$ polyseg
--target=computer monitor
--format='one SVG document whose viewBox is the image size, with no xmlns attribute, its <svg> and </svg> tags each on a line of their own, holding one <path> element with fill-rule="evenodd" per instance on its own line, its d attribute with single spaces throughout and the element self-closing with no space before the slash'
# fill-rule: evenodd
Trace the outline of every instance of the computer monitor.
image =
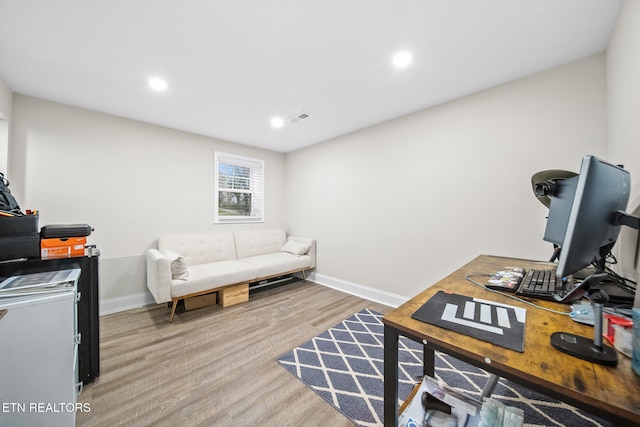
<svg viewBox="0 0 640 427">
<path fill-rule="evenodd" d="M 620 218 L 627 207 L 630 194 L 630 173 L 621 167 L 608 163 L 588 154 L 583 158 L 579 174 L 574 177 L 558 181 L 553 189 L 544 239 L 558 246 L 559 252 L 556 274 L 558 278 L 564 278 L 588 266 L 594 262 L 604 270 L 604 262 L 607 255 L 614 245 L 621 228 Z"/>
<path fill-rule="evenodd" d="M 620 166 L 613 165 L 589 155 L 583 158 L 579 175 L 554 182 L 553 188 L 547 188 L 550 197 L 549 214 L 544 239 L 555 244 L 559 248 L 556 276 L 563 279 L 594 263 L 598 268 L 598 273 L 589 276 L 571 291 L 575 295 L 582 295 L 588 291 L 595 308 L 594 340 L 564 332 L 557 332 L 551 335 L 551 344 L 554 348 L 577 357 L 597 363 L 612 365 L 617 363 L 616 351 L 602 343 L 602 305 L 609 297 L 599 289 L 588 290 L 609 276 L 605 272 L 605 259 L 617 240 L 622 224 L 638 229 L 639 219 L 624 213 L 630 196 L 630 174 Z"/>
</svg>

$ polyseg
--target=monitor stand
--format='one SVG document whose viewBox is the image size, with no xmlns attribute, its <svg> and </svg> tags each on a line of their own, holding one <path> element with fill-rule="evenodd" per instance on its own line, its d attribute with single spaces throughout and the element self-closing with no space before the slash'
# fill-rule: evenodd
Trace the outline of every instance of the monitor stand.
<svg viewBox="0 0 640 427">
<path fill-rule="evenodd" d="M 591 362 L 609 366 L 616 366 L 618 361 L 617 352 L 614 348 L 603 344 L 602 332 L 603 322 L 602 309 L 604 304 L 608 299 L 607 294 L 599 289 L 590 289 L 589 294 L 594 306 L 594 337 L 592 341 L 588 338 L 565 332 L 556 332 L 551 335 L 551 345 L 556 349 L 565 353 Z"/>
</svg>

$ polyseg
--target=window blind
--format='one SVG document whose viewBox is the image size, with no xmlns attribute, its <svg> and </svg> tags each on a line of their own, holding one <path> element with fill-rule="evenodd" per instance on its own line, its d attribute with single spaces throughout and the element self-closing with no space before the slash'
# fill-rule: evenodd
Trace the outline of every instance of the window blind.
<svg viewBox="0 0 640 427">
<path fill-rule="evenodd" d="M 215 191 L 214 222 L 218 223 L 229 222 L 264 222 L 264 160 L 256 159 L 224 153 L 215 152 Z"/>
</svg>

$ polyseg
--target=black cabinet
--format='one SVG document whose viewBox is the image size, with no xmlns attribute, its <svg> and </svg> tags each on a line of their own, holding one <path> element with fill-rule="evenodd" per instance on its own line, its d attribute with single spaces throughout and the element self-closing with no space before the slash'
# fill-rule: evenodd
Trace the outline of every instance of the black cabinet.
<svg viewBox="0 0 640 427">
<path fill-rule="evenodd" d="M 79 375 L 79 380 L 85 384 L 94 380 L 100 375 L 99 348 L 99 317 L 98 280 L 99 252 L 94 246 L 88 246 L 85 251 L 85 256 L 81 257 L 42 260 L 37 258 L 15 261 L 6 261 L 0 262 L 0 278 L 3 279 L 15 275 L 74 268 L 81 268 L 81 273 L 78 284 L 78 292 L 81 296 L 77 306 L 78 324 L 78 330 L 81 336 L 79 347 L 78 369 Z"/>
</svg>

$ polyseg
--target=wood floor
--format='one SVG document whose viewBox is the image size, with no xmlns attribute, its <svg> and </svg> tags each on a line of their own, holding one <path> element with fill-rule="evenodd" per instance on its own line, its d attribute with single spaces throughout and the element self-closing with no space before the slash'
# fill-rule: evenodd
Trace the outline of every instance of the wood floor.
<svg viewBox="0 0 640 427">
<path fill-rule="evenodd" d="M 176 314 L 173 323 L 168 323 L 168 309 L 163 305 L 156 305 L 100 317 L 101 376 L 86 386 L 77 400 L 90 404 L 90 412 L 77 414 L 76 426 L 306 426 L 352 426 L 351 422 L 277 363 L 278 357 L 366 307 L 386 314 L 392 308 L 309 282 L 298 281 L 275 288 L 252 294 L 249 302 L 226 308 L 214 306 Z"/>
</svg>

